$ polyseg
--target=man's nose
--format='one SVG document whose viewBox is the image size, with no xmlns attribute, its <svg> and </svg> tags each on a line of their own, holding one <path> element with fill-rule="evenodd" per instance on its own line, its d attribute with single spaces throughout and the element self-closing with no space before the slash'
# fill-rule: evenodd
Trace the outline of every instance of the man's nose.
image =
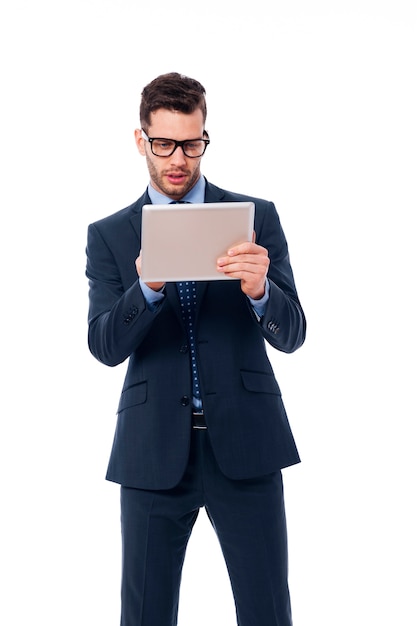
<svg viewBox="0 0 417 626">
<path fill-rule="evenodd" d="M 184 163 L 186 159 L 186 157 L 182 148 L 182 146 L 177 146 L 174 152 L 171 156 L 171 160 L 172 160 L 176 163 Z"/>
</svg>

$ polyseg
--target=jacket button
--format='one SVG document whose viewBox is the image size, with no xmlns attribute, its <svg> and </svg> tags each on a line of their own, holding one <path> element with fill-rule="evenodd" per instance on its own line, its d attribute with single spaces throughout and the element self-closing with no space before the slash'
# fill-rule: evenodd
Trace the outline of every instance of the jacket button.
<svg viewBox="0 0 417 626">
<path fill-rule="evenodd" d="M 130 310 L 125 314 L 124 323 L 126 325 L 128 325 L 134 318 L 134 317 L 138 314 L 139 310 L 136 306 L 132 306 Z"/>
<path fill-rule="evenodd" d="M 180 348 L 180 353 L 182 354 L 186 354 L 188 351 L 188 346 L 186 345 L 182 345 Z"/>
<path fill-rule="evenodd" d="M 269 329 L 272 333 L 276 334 L 279 332 L 279 328 L 278 324 L 272 321 L 269 321 L 267 325 L 268 331 Z"/>
<path fill-rule="evenodd" d="M 180 401 L 182 407 L 183 406 L 188 406 L 190 402 L 190 400 L 188 396 L 183 396 Z"/>
</svg>

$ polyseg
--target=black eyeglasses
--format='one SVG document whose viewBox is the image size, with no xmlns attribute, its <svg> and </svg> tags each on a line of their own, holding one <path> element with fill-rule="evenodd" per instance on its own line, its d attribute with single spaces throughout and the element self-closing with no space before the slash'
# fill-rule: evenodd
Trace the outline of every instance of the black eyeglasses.
<svg viewBox="0 0 417 626">
<path fill-rule="evenodd" d="M 141 132 L 144 139 L 150 143 L 152 153 L 156 156 L 161 157 L 168 157 L 172 155 L 178 147 L 182 148 L 184 155 L 190 158 L 197 158 L 203 155 L 210 141 L 206 132 L 204 130 L 204 134 L 207 135 L 207 139 L 195 139 L 179 141 L 163 138 L 149 138 L 143 129 Z"/>
</svg>

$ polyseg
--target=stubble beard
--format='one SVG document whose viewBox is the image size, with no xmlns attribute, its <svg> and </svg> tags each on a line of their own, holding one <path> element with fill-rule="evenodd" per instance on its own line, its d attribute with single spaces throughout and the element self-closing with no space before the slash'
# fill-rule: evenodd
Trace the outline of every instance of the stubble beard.
<svg viewBox="0 0 417 626">
<path fill-rule="evenodd" d="M 193 170 L 184 169 L 179 170 L 188 177 L 186 181 L 183 185 L 179 185 L 165 184 L 164 175 L 159 173 L 151 159 L 146 155 L 147 164 L 151 180 L 155 188 L 160 192 L 174 199 L 180 199 L 186 195 L 194 186 L 200 177 L 200 161 Z"/>
</svg>

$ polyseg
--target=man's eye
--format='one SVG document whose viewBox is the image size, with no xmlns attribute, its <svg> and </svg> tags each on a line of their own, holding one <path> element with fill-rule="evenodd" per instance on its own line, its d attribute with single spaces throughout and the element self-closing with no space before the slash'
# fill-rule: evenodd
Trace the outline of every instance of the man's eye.
<svg viewBox="0 0 417 626">
<path fill-rule="evenodd" d="M 154 146 L 159 149 L 163 150 L 167 150 L 172 148 L 173 146 L 173 142 L 171 141 L 158 140 L 154 140 Z"/>
</svg>

